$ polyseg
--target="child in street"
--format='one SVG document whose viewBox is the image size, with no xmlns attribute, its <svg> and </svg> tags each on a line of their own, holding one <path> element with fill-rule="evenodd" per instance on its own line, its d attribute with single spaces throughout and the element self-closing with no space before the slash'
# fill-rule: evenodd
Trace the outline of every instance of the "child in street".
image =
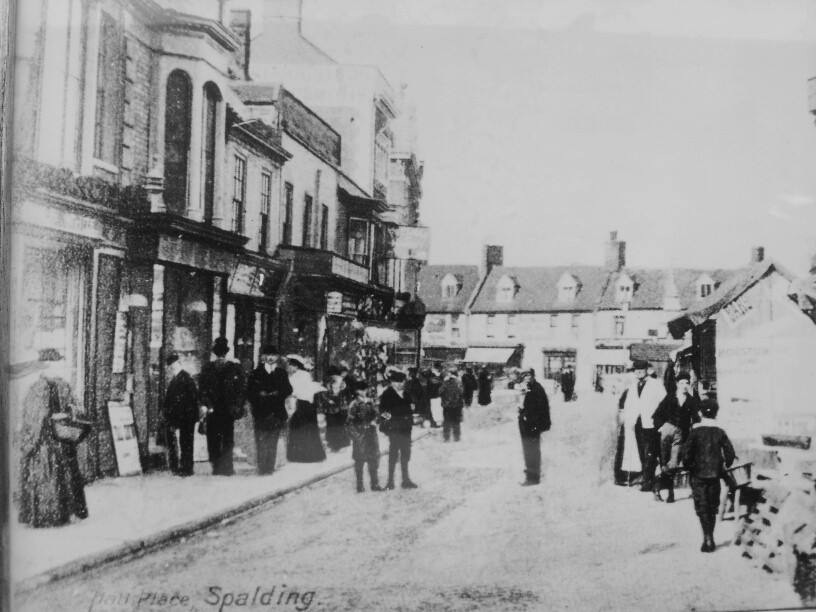
<svg viewBox="0 0 816 612">
<path fill-rule="evenodd" d="M 718 411 L 718 403 L 712 399 L 706 399 L 700 404 L 701 422 L 693 426 L 683 450 L 683 463 L 690 472 L 694 507 L 702 528 L 704 537 L 700 552 L 713 552 L 716 547 L 713 536 L 720 498 L 720 479 L 724 475 L 726 467 L 730 467 L 735 459 L 734 449 L 725 431 L 718 427 L 714 421 Z"/>
<path fill-rule="evenodd" d="M 364 492 L 363 479 L 364 464 L 368 464 L 371 487 L 371 491 L 384 491 L 378 481 L 378 472 L 380 452 L 377 428 L 378 411 L 374 403 L 367 395 L 369 385 L 364 381 L 358 381 L 355 388 L 355 396 L 349 405 L 346 426 L 352 441 L 352 457 L 355 464 L 356 486 L 358 493 Z"/>
</svg>

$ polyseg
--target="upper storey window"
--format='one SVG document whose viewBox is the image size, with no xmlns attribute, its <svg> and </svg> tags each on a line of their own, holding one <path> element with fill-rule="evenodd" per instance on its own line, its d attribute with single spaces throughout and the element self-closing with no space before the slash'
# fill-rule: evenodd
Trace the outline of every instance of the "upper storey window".
<svg viewBox="0 0 816 612">
<path fill-rule="evenodd" d="M 496 300 L 501 303 L 507 303 L 512 302 L 516 294 L 518 288 L 517 284 L 513 278 L 509 276 L 503 276 L 499 281 L 497 285 Z"/>
<path fill-rule="evenodd" d="M 165 182 L 164 201 L 169 211 L 183 215 L 187 206 L 188 172 L 191 120 L 192 87 L 189 76 L 181 70 L 174 70 L 168 77 L 166 90 L 165 132 L 164 178 Z"/>
<path fill-rule="evenodd" d="M 558 302 L 566 303 L 574 301 L 579 288 L 579 283 L 575 277 L 568 273 L 564 273 L 560 279 L 558 285 Z"/>
<path fill-rule="evenodd" d="M 629 303 L 632 299 L 634 288 L 634 280 L 624 273 L 619 278 L 616 285 L 616 300 L 621 303 Z"/>
<path fill-rule="evenodd" d="M 204 121 L 203 146 L 203 169 L 204 221 L 211 224 L 214 214 L 215 192 L 215 169 L 217 138 L 218 112 L 218 106 L 222 98 L 220 92 L 215 84 L 209 82 L 204 87 Z"/>
<path fill-rule="evenodd" d="M 697 283 L 697 296 L 700 298 L 705 298 L 709 296 L 715 288 L 715 284 L 712 278 L 708 274 L 703 274 L 698 278 Z"/>
<path fill-rule="evenodd" d="M 457 296 L 461 288 L 461 284 L 454 274 L 447 274 L 443 279 L 441 285 L 443 298 L 453 298 Z"/>
<path fill-rule="evenodd" d="M 121 25 L 107 13 L 101 12 L 97 64 L 94 158 L 116 166 L 119 162 L 119 157 L 123 103 L 124 35 Z"/>
</svg>

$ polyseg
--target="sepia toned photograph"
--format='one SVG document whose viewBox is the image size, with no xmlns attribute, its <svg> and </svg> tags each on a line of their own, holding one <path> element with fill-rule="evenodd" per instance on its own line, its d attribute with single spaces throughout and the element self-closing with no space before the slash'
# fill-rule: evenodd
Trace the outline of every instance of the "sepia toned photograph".
<svg viewBox="0 0 816 612">
<path fill-rule="evenodd" d="M 6 0 L 0 4 L 1 215 L 0 369 L 6 465 L 1 608 L 15 612 L 462 611 L 707 611 L 816 610 L 816 290 L 816 3 L 805 0 Z"/>
</svg>

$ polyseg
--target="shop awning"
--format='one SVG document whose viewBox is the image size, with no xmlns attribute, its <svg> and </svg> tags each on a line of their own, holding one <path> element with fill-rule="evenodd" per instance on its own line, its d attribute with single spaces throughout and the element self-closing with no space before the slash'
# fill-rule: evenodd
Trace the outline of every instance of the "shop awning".
<svg viewBox="0 0 816 612">
<path fill-rule="evenodd" d="M 463 361 L 470 363 L 483 363 L 506 364 L 516 350 L 516 347 L 498 348 L 500 347 L 468 347 Z"/>
<path fill-rule="evenodd" d="M 347 207 L 349 213 L 353 215 L 360 215 L 366 217 L 373 213 L 381 213 L 388 210 L 388 205 L 382 200 L 368 196 L 354 183 L 342 175 L 339 175 L 337 191 L 339 200 Z"/>
<path fill-rule="evenodd" d="M 653 343 L 635 343 L 630 346 L 630 360 L 635 361 L 640 360 L 652 362 L 664 362 L 672 360 L 672 355 L 684 345 L 677 343 L 671 343 L 673 344 L 651 342 Z"/>
</svg>

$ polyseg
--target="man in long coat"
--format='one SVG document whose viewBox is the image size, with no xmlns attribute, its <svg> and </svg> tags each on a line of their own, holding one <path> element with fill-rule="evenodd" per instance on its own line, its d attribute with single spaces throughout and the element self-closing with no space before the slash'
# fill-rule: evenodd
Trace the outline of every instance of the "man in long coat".
<svg viewBox="0 0 816 612">
<path fill-rule="evenodd" d="M 462 384 L 464 402 L 466 407 L 470 407 L 472 405 L 474 393 L 478 389 L 478 384 L 472 368 L 468 367 L 463 375 L 461 380 Z"/>
<path fill-rule="evenodd" d="M 247 386 L 247 400 L 250 405 L 253 418 L 257 460 L 257 470 L 259 474 L 271 474 L 275 468 L 278 443 L 281 431 L 286 426 L 288 415 L 285 406 L 285 399 L 293 393 L 287 372 L 281 365 L 278 350 L 273 345 L 264 345 L 260 352 L 261 363 L 250 375 Z"/>
<path fill-rule="evenodd" d="M 383 393 L 380 398 L 380 414 L 384 422 L 381 427 L 389 438 L 388 479 L 386 489 L 394 489 L 394 477 L 397 461 L 401 465 L 402 487 L 408 489 L 417 488 L 416 484 L 410 480 L 408 469 L 411 453 L 411 434 L 413 423 L 412 404 L 404 389 L 406 376 L 403 372 L 394 371 L 389 374 L 390 385 Z"/>
<path fill-rule="evenodd" d="M 659 434 L 653 423 L 653 415 L 659 404 L 667 393 L 661 382 L 647 375 L 649 363 L 644 361 L 634 361 L 633 368 L 636 380 L 628 389 L 623 411 L 625 429 L 623 462 L 622 469 L 626 471 L 638 471 L 632 467 L 639 463 L 632 445 L 638 438 L 636 430 L 640 431 L 639 441 L 640 445 L 639 453 L 642 458 L 642 474 L 641 491 L 652 493 L 659 449 Z"/>
<path fill-rule="evenodd" d="M 519 410 L 519 427 L 525 463 L 525 480 L 521 485 L 526 486 L 539 484 L 541 467 L 540 439 L 541 433 L 550 429 L 551 423 L 548 399 L 545 390 L 536 380 L 534 370 L 530 369 L 523 375 L 524 391 L 524 398 L 523 403 Z"/>
<path fill-rule="evenodd" d="M 234 441 L 234 421 L 240 417 L 244 399 L 245 385 L 244 373 L 240 364 L 227 360 L 226 356 L 229 351 L 229 345 L 225 338 L 219 336 L 214 343 L 212 351 L 216 359 L 203 365 L 199 380 L 201 401 L 206 409 L 206 430 L 209 459 L 213 469 L 213 475 L 234 475 L 233 455 Z"/>
<path fill-rule="evenodd" d="M 194 381 L 187 371 L 183 369 L 177 353 L 171 353 L 166 360 L 169 372 L 169 381 L 165 395 L 164 408 L 165 421 L 167 425 L 169 460 L 169 466 L 172 472 L 180 476 L 191 476 L 194 472 L 194 436 L 199 408 L 198 392 Z M 178 441 L 175 434 L 178 433 Z"/>
<path fill-rule="evenodd" d="M 448 373 L 440 388 L 440 396 L 442 404 L 443 418 L 443 441 L 450 441 L 451 430 L 453 433 L 453 437 L 454 441 L 459 441 L 461 434 L 461 425 L 464 402 L 463 393 L 458 378 L 456 368 L 451 368 Z"/>
</svg>

